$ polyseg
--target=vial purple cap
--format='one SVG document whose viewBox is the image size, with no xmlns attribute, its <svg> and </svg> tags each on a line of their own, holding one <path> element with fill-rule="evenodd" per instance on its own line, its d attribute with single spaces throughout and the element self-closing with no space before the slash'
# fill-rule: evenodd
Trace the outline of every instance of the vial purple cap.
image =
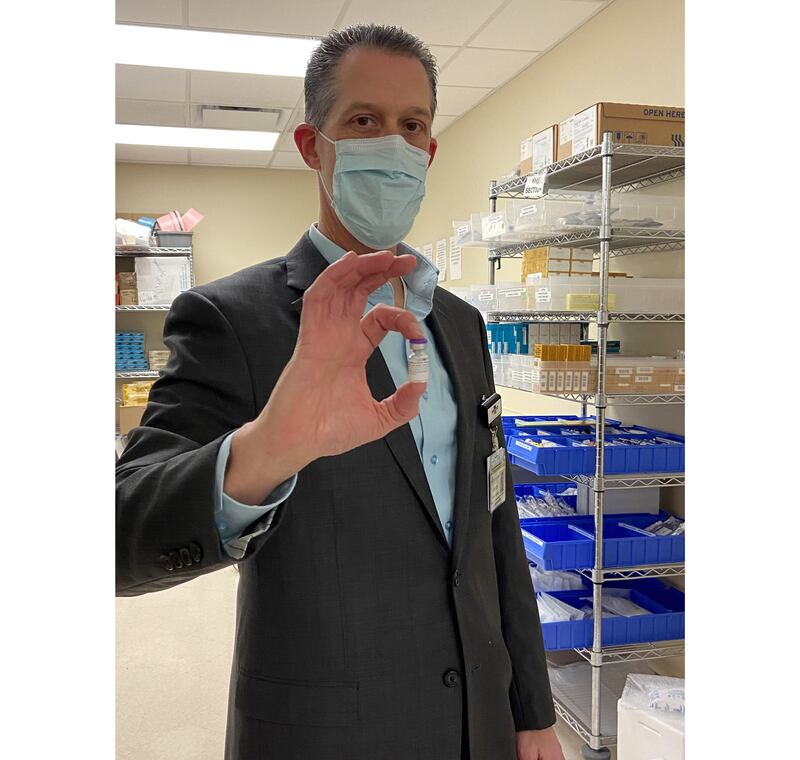
<svg viewBox="0 0 800 760">
<path fill-rule="evenodd" d="M 412 344 L 421 345 L 426 345 L 427 343 L 427 339 L 425 338 L 418 338 L 416 339 L 410 339 L 410 343 Z"/>
</svg>

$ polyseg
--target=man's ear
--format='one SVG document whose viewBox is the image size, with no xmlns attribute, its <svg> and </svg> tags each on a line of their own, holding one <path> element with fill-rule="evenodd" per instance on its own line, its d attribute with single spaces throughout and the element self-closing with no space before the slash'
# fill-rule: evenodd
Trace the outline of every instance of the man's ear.
<svg viewBox="0 0 800 760">
<path fill-rule="evenodd" d="M 297 126 L 294 132 L 294 140 L 297 148 L 307 166 L 312 169 L 319 171 L 321 166 L 316 144 L 317 132 L 313 126 L 304 122 Z"/>
<path fill-rule="evenodd" d="M 428 150 L 430 156 L 428 166 L 429 168 L 433 160 L 438 146 L 437 139 L 431 138 L 429 146 L 429 152 Z"/>
</svg>

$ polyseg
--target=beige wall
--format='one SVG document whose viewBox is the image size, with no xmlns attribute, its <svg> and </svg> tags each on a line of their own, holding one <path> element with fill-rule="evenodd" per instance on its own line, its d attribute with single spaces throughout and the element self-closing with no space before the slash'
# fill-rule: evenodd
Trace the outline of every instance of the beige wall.
<svg viewBox="0 0 800 760">
<path fill-rule="evenodd" d="M 213 280 L 250 265 L 285 254 L 297 241 L 302 233 L 317 217 L 317 197 L 315 175 L 310 172 L 217 167 L 156 165 L 118 163 L 116 169 L 116 207 L 118 212 L 166 212 L 173 209 L 183 212 L 191 206 L 207 216 L 197 227 L 194 235 L 195 275 L 198 284 Z"/>
</svg>

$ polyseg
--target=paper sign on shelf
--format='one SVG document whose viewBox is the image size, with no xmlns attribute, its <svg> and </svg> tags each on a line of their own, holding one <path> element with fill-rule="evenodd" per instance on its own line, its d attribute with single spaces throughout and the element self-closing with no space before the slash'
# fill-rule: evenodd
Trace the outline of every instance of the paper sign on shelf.
<svg viewBox="0 0 800 760">
<path fill-rule="evenodd" d="M 461 247 L 456 242 L 456 237 L 450 237 L 450 280 L 459 280 L 462 278 L 461 259 Z"/>
<path fill-rule="evenodd" d="M 436 258 L 435 265 L 439 271 L 438 278 L 438 283 L 446 279 L 447 257 L 447 239 L 442 239 L 437 241 L 436 248 Z"/>
<path fill-rule="evenodd" d="M 544 194 L 547 174 L 546 170 L 541 170 L 531 174 L 527 177 L 523 191 L 523 197 L 528 198 L 535 198 L 542 197 Z"/>
</svg>

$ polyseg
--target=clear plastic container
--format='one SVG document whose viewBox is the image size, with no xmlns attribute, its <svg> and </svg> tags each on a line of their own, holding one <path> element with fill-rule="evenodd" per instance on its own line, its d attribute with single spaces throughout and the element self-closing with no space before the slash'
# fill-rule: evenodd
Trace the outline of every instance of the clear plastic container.
<svg viewBox="0 0 800 760">
<path fill-rule="evenodd" d="M 617 310 L 622 312 L 641 313 L 683 313 L 685 309 L 685 283 L 684 279 L 662 278 L 635 278 L 615 278 L 613 286 L 617 293 Z"/>
<path fill-rule="evenodd" d="M 502 283 L 496 285 L 497 309 L 503 311 L 514 311 L 525 310 L 527 307 L 527 290 L 526 286 L 519 283 Z"/>
<path fill-rule="evenodd" d="M 509 201 L 503 212 L 505 225 L 498 235 L 501 239 L 507 239 L 521 242 L 535 235 L 555 234 L 600 226 L 602 203 L 600 192 L 570 191 L 568 196 Z M 684 202 L 682 197 L 662 196 L 639 192 L 612 195 L 611 206 L 611 223 L 616 228 L 646 228 L 670 230 L 684 230 Z"/>
<path fill-rule="evenodd" d="M 481 221 L 483 214 L 479 213 L 473 213 L 468 220 L 456 220 L 452 222 L 453 232 L 457 245 L 468 245 L 471 243 L 480 243 L 484 242 Z"/>
<path fill-rule="evenodd" d="M 489 284 L 472 284 L 470 288 L 472 303 L 478 310 L 484 313 L 497 310 L 497 296 L 496 292 L 497 286 Z"/>
<path fill-rule="evenodd" d="M 538 311 L 563 311 L 572 310 L 581 311 L 597 309 L 595 299 L 599 299 L 599 278 L 588 276 L 559 276 L 541 277 L 537 275 L 529 275 L 526 281 L 528 309 Z M 609 282 L 609 310 L 618 309 L 617 300 L 617 280 L 623 278 L 612 278 Z"/>
</svg>

